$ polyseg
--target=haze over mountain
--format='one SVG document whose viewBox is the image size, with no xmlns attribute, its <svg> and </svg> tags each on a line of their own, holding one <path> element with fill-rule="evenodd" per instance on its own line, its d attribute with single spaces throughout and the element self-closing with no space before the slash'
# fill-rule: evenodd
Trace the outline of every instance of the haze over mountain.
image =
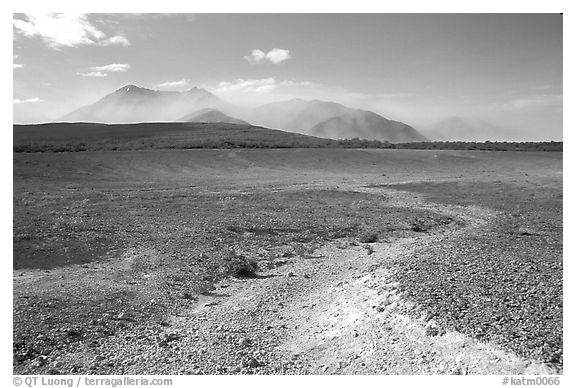
<svg viewBox="0 0 576 388">
<path fill-rule="evenodd" d="M 363 139 L 373 139 L 383 141 L 388 141 L 393 143 L 423 141 L 427 141 L 428 139 L 410 126 L 400 122 L 387 119 L 370 111 L 356 110 L 336 117 L 331 118 L 315 125 L 310 131 L 311 135 L 320 137 L 338 139 L 353 137 L 357 137 Z"/>
<path fill-rule="evenodd" d="M 225 108 L 228 104 L 203 88 L 194 87 L 184 92 L 152 90 L 129 84 L 104 97 L 95 103 L 78 109 L 55 121 L 117 123 L 126 123 L 160 121 L 173 121 L 196 110 L 207 107 L 214 108 Z"/>
<path fill-rule="evenodd" d="M 413 128 L 406 124 L 400 122 L 389 120 L 373 112 L 357 109 L 353 109 L 337 103 L 317 100 L 292 99 L 288 101 L 267 104 L 256 108 L 251 111 L 249 116 L 253 123 L 272 128 L 276 128 L 333 139 L 354 138 L 398 142 L 426 141 L 426 138 Z"/>
<path fill-rule="evenodd" d="M 242 124 L 249 124 L 248 122 L 238 119 L 229 116 L 215 109 L 210 108 L 206 108 L 192 113 L 181 118 L 176 121 L 198 122 L 205 123 L 219 123 Z"/>
<path fill-rule="evenodd" d="M 523 137 L 522 132 L 516 129 L 495 124 L 482 120 L 471 118 L 458 117 L 454 116 L 439 121 L 433 125 L 430 129 L 423 131 L 431 140 L 446 141 L 488 141 L 522 141 Z"/>
<path fill-rule="evenodd" d="M 251 110 L 248 114 L 248 120 L 255 124 L 261 125 L 266 127 L 282 129 L 295 132 L 307 133 L 315 125 L 328 119 L 342 115 L 352 110 L 338 103 L 315 100 L 307 100 L 296 98 L 290 100 L 271 103 L 262 105 Z"/>
<path fill-rule="evenodd" d="M 409 125 L 388 119 L 369 111 L 353 109 L 337 103 L 327 101 L 295 99 L 267 104 L 251 109 L 245 109 L 228 103 L 204 89 L 195 87 L 183 92 L 169 92 L 148 89 L 129 84 L 104 97 L 95 103 L 81 108 L 57 120 L 71 122 L 127 123 L 165 121 L 177 121 L 245 124 L 249 123 L 269 128 L 334 139 L 345 139 L 356 138 L 396 142 L 423 141 L 427 139 Z M 231 111 L 236 117 L 228 116 Z"/>
</svg>

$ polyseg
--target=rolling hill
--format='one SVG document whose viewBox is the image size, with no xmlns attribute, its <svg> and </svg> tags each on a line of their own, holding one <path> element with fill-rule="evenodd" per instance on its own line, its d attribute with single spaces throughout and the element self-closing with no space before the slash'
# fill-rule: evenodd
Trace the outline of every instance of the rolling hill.
<svg viewBox="0 0 576 388">
<path fill-rule="evenodd" d="M 57 123 L 18 125 L 13 125 L 13 152 L 67 152 L 90 151 L 124 151 L 154 149 L 232 148 L 390 148 L 392 144 L 380 142 L 340 141 L 310 136 L 244 124 L 214 123 L 169 122 L 163 123 L 112 124 L 90 123 Z"/>
</svg>

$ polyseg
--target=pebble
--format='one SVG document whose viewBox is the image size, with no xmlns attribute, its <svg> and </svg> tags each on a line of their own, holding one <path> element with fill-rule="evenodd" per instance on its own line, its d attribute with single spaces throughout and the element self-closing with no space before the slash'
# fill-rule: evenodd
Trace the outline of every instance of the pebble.
<svg viewBox="0 0 576 388">
<path fill-rule="evenodd" d="M 254 357 L 250 357 L 250 358 L 246 360 L 245 365 L 246 366 L 251 368 L 255 368 L 259 366 L 260 366 L 260 362 L 255 358 Z"/>
<path fill-rule="evenodd" d="M 179 296 L 183 299 L 193 299 L 193 295 L 187 292 L 181 292 Z"/>
<path fill-rule="evenodd" d="M 115 318 L 118 320 L 122 320 L 126 321 L 130 319 L 127 313 L 126 312 L 122 312 Z"/>
<path fill-rule="evenodd" d="M 239 341 L 239 346 L 244 347 L 246 347 L 250 345 L 251 343 L 250 339 L 246 338 L 241 338 Z"/>
<path fill-rule="evenodd" d="M 179 339 L 181 336 L 177 333 L 170 333 L 165 336 L 165 341 L 169 342 L 172 341 Z"/>
<path fill-rule="evenodd" d="M 39 356 L 34 360 L 33 365 L 37 367 L 40 367 L 45 365 L 47 361 L 47 357 L 45 356 Z"/>
<path fill-rule="evenodd" d="M 425 334 L 429 336 L 434 336 L 438 335 L 440 331 L 439 330 L 438 324 L 434 320 L 431 320 L 426 324 L 425 329 Z"/>
</svg>

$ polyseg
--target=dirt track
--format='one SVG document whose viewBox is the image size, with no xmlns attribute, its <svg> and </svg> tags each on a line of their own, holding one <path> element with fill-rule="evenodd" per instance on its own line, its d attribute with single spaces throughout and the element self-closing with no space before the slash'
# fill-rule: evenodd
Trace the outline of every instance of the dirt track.
<svg viewBox="0 0 576 388">
<path fill-rule="evenodd" d="M 229 365 L 227 372 L 251 372 L 250 368 L 242 368 L 235 356 L 257 359 L 263 365 L 256 370 L 260 373 L 401 374 L 501 374 L 552 373 L 545 366 L 521 359 L 492 345 L 480 343 L 455 332 L 448 332 L 435 336 L 426 335 L 426 319 L 413 319 L 416 307 L 403 299 L 390 275 L 393 268 L 390 262 L 415 253 L 446 235 L 474 233 L 495 215 L 486 209 L 448 207 L 426 204 L 412 197 L 406 201 L 407 194 L 389 191 L 395 197 L 393 201 L 398 206 L 422 207 L 449 215 L 466 223 L 466 228 L 455 225 L 418 238 L 407 238 L 388 243 L 370 244 L 375 251 L 370 255 L 364 245 L 351 245 L 341 242 L 328 245 L 312 253 L 310 258 L 301 258 L 291 265 L 263 273 L 267 278 L 235 283 L 223 288 L 232 298 L 207 298 L 203 303 L 221 300 L 217 305 L 198 308 L 191 316 L 175 319 L 176 327 L 185 332 L 192 322 L 201 321 L 198 332 L 205 332 L 215 325 L 219 327 L 224 340 L 230 344 L 247 337 L 255 343 L 235 355 L 227 345 L 208 348 L 208 355 L 218 358 L 225 354 L 233 356 L 222 364 Z M 364 191 L 377 191 L 359 188 Z"/>
</svg>

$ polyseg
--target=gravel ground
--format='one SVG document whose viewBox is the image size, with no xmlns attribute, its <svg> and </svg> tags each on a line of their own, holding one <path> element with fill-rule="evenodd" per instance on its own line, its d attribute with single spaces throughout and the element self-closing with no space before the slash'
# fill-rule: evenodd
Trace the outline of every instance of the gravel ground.
<svg viewBox="0 0 576 388">
<path fill-rule="evenodd" d="M 112 309 L 103 307 L 103 314 L 88 325 L 69 325 L 41 333 L 24 348 L 34 353 L 34 357 L 26 358 L 15 364 L 15 373 L 53 374 L 66 373 L 93 374 L 418 374 L 510 374 L 555 372 L 544 364 L 453 329 L 439 314 L 430 314 L 425 304 L 417 303 L 417 293 L 407 292 L 397 277 L 406 267 L 397 263 L 409 263 L 423 252 L 436 249 L 437 241 L 461 240 L 482 230 L 494 220 L 496 213 L 475 207 L 427 204 L 417 196 L 408 196 L 403 192 L 387 191 L 388 206 L 410 207 L 414 211 L 434 211 L 436 222 L 421 223 L 418 229 L 385 242 L 362 244 L 356 239 L 343 238 L 269 266 L 250 279 L 229 278 L 216 283 L 213 289 L 196 299 L 183 297 L 176 301 L 164 298 L 161 288 L 147 295 L 148 300 L 137 306 L 149 306 L 148 311 L 132 308 L 128 305 Z M 70 276 L 69 284 L 75 284 L 74 276 L 119 272 L 79 267 L 76 273 L 70 273 L 70 267 L 49 272 L 46 276 Z M 122 262 L 127 266 L 140 261 L 145 264 L 160 253 L 134 250 L 124 254 Z M 141 282 L 154 284 L 155 279 L 143 272 Z M 382 189 L 355 188 L 360 192 L 385 193 Z"/>
<path fill-rule="evenodd" d="M 21 374 L 359 374 L 547 374 L 563 372 L 562 333 L 562 154 L 349 150 L 217 150 L 206 152 L 133 152 L 65 154 L 14 154 L 14 269 L 13 273 L 14 373 Z M 233 277 L 232 263 L 259 264 L 255 277 Z"/>
<path fill-rule="evenodd" d="M 454 203 L 457 198 L 462 202 L 488 205 L 499 214 L 479 233 L 463 238 L 440 240 L 430 249 L 398 263 L 397 278 L 408 298 L 423 306 L 432 318 L 437 319 L 441 324 L 483 341 L 494 342 L 523 356 L 540 360 L 559 370 L 563 367 L 562 221 L 562 197 L 556 191 L 543 188 L 505 187 L 501 184 L 488 185 L 444 183 L 435 185 L 403 185 L 399 187 L 429 194 L 438 199 L 440 193 L 450 192 Z"/>
</svg>

